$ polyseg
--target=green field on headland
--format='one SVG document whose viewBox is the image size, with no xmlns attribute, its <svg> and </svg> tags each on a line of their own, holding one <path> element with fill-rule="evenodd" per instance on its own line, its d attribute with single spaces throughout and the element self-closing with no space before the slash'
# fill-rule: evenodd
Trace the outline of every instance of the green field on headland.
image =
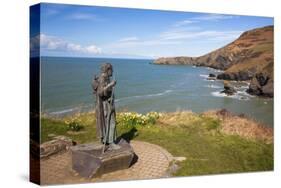
<svg viewBox="0 0 281 188">
<path fill-rule="evenodd" d="M 265 127 L 246 117 L 234 115 L 229 112 L 224 110 L 219 111 L 211 111 L 199 114 L 186 111 L 182 112 L 166 113 L 151 113 L 144 115 L 129 112 L 117 114 L 117 123 L 118 135 L 128 140 L 140 140 L 156 144 L 168 150 L 174 157 L 186 157 L 186 160 L 178 163 L 179 169 L 172 175 L 179 176 L 242 172 L 273 170 L 273 130 Z M 55 136 L 64 135 L 72 139 L 78 143 L 84 143 L 96 141 L 95 114 L 90 112 L 70 116 L 58 119 L 45 116 L 41 119 L 41 143 L 50 140 Z"/>
</svg>

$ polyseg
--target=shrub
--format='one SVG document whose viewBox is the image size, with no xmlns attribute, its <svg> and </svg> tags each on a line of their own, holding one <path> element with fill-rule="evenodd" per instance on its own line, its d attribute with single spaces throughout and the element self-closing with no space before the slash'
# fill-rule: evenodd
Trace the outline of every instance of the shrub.
<svg viewBox="0 0 281 188">
<path fill-rule="evenodd" d="M 77 115 L 72 117 L 68 120 L 65 120 L 65 124 L 69 125 L 68 126 L 68 130 L 70 131 L 74 131 L 77 132 L 83 129 L 85 127 L 82 125 L 82 121 L 79 117 L 79 115 L 78 117 Z"/>
<path fill-rule="evenodd" d="M 122 126 L 139 126 L 137 125 L 143 126 L 149 124 L 155 124 L 157 119 L 163 114 L 155 112 L 150 112 L 145 115 L 139 113 L 133 112 L 124 112 L 126 113 L 121 113 L 117 114 L 117 123 Z"/>
<path fill-rule="evenodd" d="M 79 124 L 75 122 L 72 122 L 74 123 L 70 123 L 68 126 L 68 128 L 70 131 L 74 131 L 77 132 L 84 128 L 84 126 Z"/>
</svg>

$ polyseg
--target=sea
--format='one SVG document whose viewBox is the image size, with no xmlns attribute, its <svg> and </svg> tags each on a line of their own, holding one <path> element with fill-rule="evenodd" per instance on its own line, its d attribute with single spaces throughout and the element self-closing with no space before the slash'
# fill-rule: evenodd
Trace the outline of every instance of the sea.
<svg viewBox="0 0 281 188">
<path fill-rule="evenodd" d="M 157 65 L 153 64 L 153 59 L 130 59 L 96 58 L 56 57 L 41 57 L 41 112 L 53 116 L 62 116 L 74 113 L 92 111 L 94 110 L 95 99 L 91 85 L 94 76 L 99 74 L 101 64 L 107 62 L 113 64 L 113 77 L 117 82 L 115 89 L 115 103 L 117 111 L 132 111 L 140 113 L 146 113 L 151 111 L 164 112 L 170 112 L 187 110 L 200 113 L 205 111 L 224 108 L 238 114 L 244 114 L 264 124 L 269 127 L 273 127 L 273 99 L 263 98 L 250 95 L 246 93 L 249 83 L 245 82 L 231 82 L 237 91 L 236 95 L 230 96 L 220 93 L 223 89 L 223 81 L 206 79 L 210 73 L 218 74 L 221 71 L 205 67 L 197 67 L 189 65 Z"/>
</svg>

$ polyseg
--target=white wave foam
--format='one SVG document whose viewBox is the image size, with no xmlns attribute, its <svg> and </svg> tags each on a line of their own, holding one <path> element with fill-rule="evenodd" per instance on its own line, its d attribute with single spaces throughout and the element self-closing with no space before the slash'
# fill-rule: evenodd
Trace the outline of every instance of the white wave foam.
<svg viewBox="0 0 281 188">
<path fill-rule="evenodd" d="M 204 79 L 204 81 L 213 82 L 217 80 L 211 79 Z"/>
<path fill-rule="evenodd" d="M 160 96 L 164 95 L 173 91 L 174 90 L 165 90 L 164 92 L 152 94 L 142 95 L 133 96 L 129 97 L 125 97 L 117 99 L 114 101 L 118 102 L 129 99 L 136 98 L 140 98 L 153 97 Z"/>
<path fill-rule="evenodd" d="M 49 113 L 52 115 L 58 115 L 67 113 L 72 112 L 76 109 L 74 108 L 70 108 L 72 109 L 67 109 L 59 111 L 51 112 Z"/>
<path fill-rule="evenodd" d="M 210 85 L 205 85 L 205 87 L 212 88 L 217 88 L 215 89 L 223 88 L 217 85 L 209 84 Z"/>
<path fill-rule="evenodd" d="M 242 90 L 244 91 L 237 91 L 238 94 L 248 97 L 254 98 L 255 96 L 254 95 L 250 95 L 250 94 L 245 91 L 247 90 Z"/>
<path fill-rule="evenodd" d="M 211 92 L 211 96 L 212 95 L 216 97 L 226 97 L 228 96 L 224 93 L 221 93 L 221 91 L 213 91 L 215 92 Z"/>
<path fill-rule="evenodd" d="M 206 74 L 200 74 L 199 76 L 204 78 L 208 78 L 210 76 Z"/>
<path fill-rule="evenodd" d="M 249 97 L 245 96 L 243 96 L 239 95 L 238 91 L 236 94 L 232 95 L 226 95 L 225 93 L 221 93 L 221 91 L 214 91 L 216 92 L 211 92 L 212 95 L 216 97 L 223 97 L 236 99 L 241 100 L 249 100 Z"/>
<path fill-rule="evenodd" d="M 74 113 L 79 112 L 86 111 L 94 107 L 92 105 L 88 105 L 83 104 L 79 105 L 76 107 L 70 108 L 72 107 L 68 106 L 69 107 L 61 110 L 55 111 L 51 111 L 47 112 L 47 114 L 54 115 L 62 115 L 70 113 Z"/>
<path fill-rule="evenodd" d="M 222 70 L 216 69 L 209 67 L 207 67 L 207 69 L 212 71 L 215 72 L 225 72 Z"/>
<path fill-rule="evenodd" d="M 239 96 L 239 100 L 250 100 L 250 98 L 246 96 Z"/>
</svg>

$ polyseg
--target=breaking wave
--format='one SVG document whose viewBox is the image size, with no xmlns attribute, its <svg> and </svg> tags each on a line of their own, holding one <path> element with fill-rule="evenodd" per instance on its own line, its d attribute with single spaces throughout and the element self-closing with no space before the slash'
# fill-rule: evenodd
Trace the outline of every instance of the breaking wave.
<svg viewBox="0 0 281 188">
<path fill-rule="evenodd" d="M 211 84 L 203 86 L 206 87 L 211 88 L 215 88 L 218 89 L 223 87 L 217 85 Z"/>
<path fill-rule="evenodd" d="M 140 95 L 133 96 L 129 97 L 125 97 L 121 98 L 115 100 L 115 102 L 119 102 L 124 100 L 136 98 L 143 98 L 152 97 L 161 96 L 172 92 L 174 90 L 165 90 L 164 92 L 152 94 Z"/>
<path fill-rule="evenodd" d="M 247 97 L 244 93 L 245 92 L 238 91 L 233 95 L 226 95 L 225 93 L 221 93 L 221 91 L 214 91 L 216 92 L 211 92 L 211 95 L 215 97 L 220 97 L 231 98 L 241 100 L 248 100 L 250 99 L 248 95 Z"/>
<path fill-rule="evenodd" d="M 206 74 L 200 74 L 199 76 L 204 78 L 208 78 L 210 76 Z"/>
</svg>

